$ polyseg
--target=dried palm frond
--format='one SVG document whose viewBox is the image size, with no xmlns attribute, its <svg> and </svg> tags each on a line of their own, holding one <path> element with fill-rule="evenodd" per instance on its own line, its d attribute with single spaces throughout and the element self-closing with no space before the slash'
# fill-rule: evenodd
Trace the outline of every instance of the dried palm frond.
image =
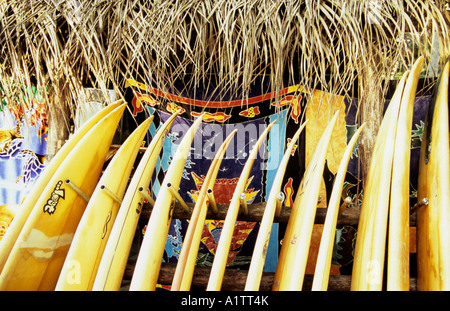
<svg viewBox="0 0 450 311">
<path fill-rule="evenodd" d="M 122 97 L 124 80 L 132 76 L 143 83 L 176 93 L 189 92 L 195 95 L 197 89 L 203 89 L 203 99 L 223 98 L 232 96 L 247 97 L 257 78 L 275 91 L 293 83 L 338 94 L 361 98 L 361 112 L 367 107 L 380 111 L 380 105 L 375 101 L 385 95 L 393 66 L 405 67 L 420 55 L 430 56 L 427 47 L 431 45 L 433 33 L 438 33 L 440 40 L 441 57 L 448 55 L 449 39 L 444 1 L 410 0 L 403 1 L 341 0 L 318 1 L 232 0 L 155 0 L 151 1 L 73 0 L 55 0 L 37 1 L 1 0 L 0 5 L 0 62 L 1 96 L 10 104 L 15 103 L 23 85 L 29 86 L 33 78 L 39 87 L 52 96 L 52 112 L 64 111 L 67 120 L 79 104 L 86 85 L 104 90 L 113 89 Z M 423 43 L 418 50 L 411 50 L 408 44 L 410 38 Z M 353 88 L 357 81 L 358 93 Z"/>
</svg>

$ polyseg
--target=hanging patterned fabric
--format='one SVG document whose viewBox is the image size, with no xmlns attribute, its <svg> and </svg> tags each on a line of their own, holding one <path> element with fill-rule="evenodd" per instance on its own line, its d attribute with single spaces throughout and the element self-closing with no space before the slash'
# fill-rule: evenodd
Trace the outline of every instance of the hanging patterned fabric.
<svg viewBox="0 0 450 311">
<path fill-rule="evenodd" d="M 140 122 L 145 115 L 153 114 L 160 123 L 165 121 L 173 111 L 181 109 L 181 113 L 175 122 L 164 144 L 161 160 L 158 165 L 152 187 L 154 194 L 157 195 L 161 181 L 181 138 L 190 126 L 195 118 L 204 112 L 204 121 L 193 142 L 191 152 L 186 162 L 180 185 L 179 193 L 186 202 L 195 202 L 205 176 L 215 153 L 224 140 L 235 128 L 238 133 L 228 148 L 221 165 L 213 191 L 217 203 L 229 204 L 238 180 L 252 147 L 266 127 L 275 120 L 277 121 L 260 150 L 251 170 L 248 183 L 244 193 L 248 204 L 264 202 L 268 196 L 274 177 L 288 140 L 287 126 L 289 122 L 299 126 L 303 90 L 298 86 L 289 87 L 277 93 L 258 94 L 247 99 L 234 99 L 218 101 L 195 100 L 160 91 L 133 80 L 128 80 L 127 85 L 129 91 L 127 97 L 134 119 Z M 237 221 L 227 264 L 231 267 L 245 268 L 249 265 L 259 224 L 254 222 Z M 197 265 L 211 266 L 224 220 L 207 220 L 204 227 Z M 176 262 L 181 248 L 182 237 L 188 225 L 189 220 L 172 220 L 166 246 L 165 261 Z M 272 239 L 266 262 L 266 271 L 274 271 L 278 254 L 278 224 L 274 224 Z M 297 151 L 293 156 L 291 172 L 299 172 L 299 164 L 303 156 Z M 295 179 L 299 183 L 298 173 L 286 177 L 286 181 Z M 150 131 L 154 134 L 157 126 Z"/>
<path fill-rule="evenodd" d="M 9 204 L 20 204 L 27 193 L 38 177 L 44 166 L 44 161 L 47 150 L 48 124 L 47 114 L 44 101 L 38 96 L 35 86 L 29 92 L 30 96 L 20 103 L 4 105 L 0 115 L 0 205 Z"/>
<path fill-rule="evenodd" d="M 19 206 L 38 178 L 40 173 L 45 168 L 44 161 L 47 150 L 48 124 L 47 114 L 44 102 L 39 96 L 34 86 L 27 91 L 28 96 L 24 96 L 23 101 L 7 105 L 6 100 L 0 98 L 1 102 L 0 107 L 0 240 L 1 240 L 9 226 Z"/>
</svg>

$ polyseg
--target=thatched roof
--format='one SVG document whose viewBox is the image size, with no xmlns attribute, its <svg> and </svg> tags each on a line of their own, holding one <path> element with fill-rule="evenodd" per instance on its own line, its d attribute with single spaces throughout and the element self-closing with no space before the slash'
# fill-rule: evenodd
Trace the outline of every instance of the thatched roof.
<svg viewBox="0 0 450 311">
<path fill-rule="evenodd" d="M 51 93 L 54 105 L 73 110 L 79 103 L 84 87 L 88 85 L 103 89 L 112 88 L 121 96 L 125 79 L 132 75 L 144 83 L 175 92 L 180 90 L 176 81 L 184 81 L 185 91 L 201 87 L 218 96 L 224 93 L 245 97 L 256 77 L 263 77 L 273 91 L 292 81 L 314 88 L 319 86 L 328 91 L 354 96 L 352 86 L 357 78 L 365 75 L 365 70 L 371 66 L 376 69 L 376 76 L 371 77 L 373 85 L 379 85 L 390 76 L 394 63 L 404 67 L 420 54 L 430 53 L 428 48 L 412 51 L 408 45 L 408 37 L 423 43 L 425 47 L 431 44 L 433 31 L 440 36 L 441 55 L 448 55 L 449 37 L 445 12 L 445 1 L 412 0 L 402 1 L 371 1 L 367 0 L 341 1 L 202 0 L 151 1 L 71 0 L 2 0 L 0 6 L 0 76 L 1 96 L 10 105 L 22 90 L 21 84 L 30 85 L 34 79 L 43 94 Z"/>
</svg>

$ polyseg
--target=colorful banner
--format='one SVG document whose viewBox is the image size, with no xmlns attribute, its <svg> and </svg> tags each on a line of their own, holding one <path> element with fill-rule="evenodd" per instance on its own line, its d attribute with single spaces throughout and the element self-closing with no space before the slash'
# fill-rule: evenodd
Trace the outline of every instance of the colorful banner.
<svg viewBox="0 0 450 311">
<path fill-rule="evenodd" d="M 272 120 L 276 119 L 280 125 L 274 126 L 267 139 L 263 144 L 251 170 L 248 184 L 244 192 L 248 204 L 265 201 L 269 191 L 284 148 L 279 146 L 279 141 L 285 141 L 285 128 L 281 125 L 286 123 L 287 109 L 271 116 L 237 124 L 210 124 L 205 122 L 197 132 L 193 142 L 191 152 L 186 161 L 180 185 L 179 193 L 185 201 L 195 203 L 204 179 L 215 153 L 225 139 L 234 129 L 238 128 L 238 133 L 228 148 L 222 161 L 214 188 L 213 187 L 216 203 L 229 203 L 231 199 L 238 180 L 250 152 L 262 132 Z M 247 267 L 250 262 L 259 223 L 238 221 L 236 225 L 227 266 L 243 268 Z M 157 195 L 160 183 L 171 162 L 173 156 L 181 139 L 191 125 L 192 121 L 179 117 L 175 122 L 169 134 L 164 143 L 161 160 L 157 168 L 156 179 L 153 185 L 153 193 Z M 208 220 L 205 224 L 198 257 L 198 265 L 208 266 L 212 264 L 224 221 Z M 181 249 L 183 235 L 190 221 L 186 220 L 173 219 L 167 240 L 165 256 L 165 262 L 176 262 Z M 277 235 L 275 229 L 273 243 L 268 253 L 269 262 L 266 269 L 274 269 L 278 252 Z M 149 108 L 150 113 L 159 115 L 158 117 L 163 123 L 171 115 Z M 270 158 L 268 151 L 274 144 L 279 152 L 272 152 Z"/>
<path fill-rule="evenodd" d="M 162 156 L 158 163 L 152 187 L 154 195 L 158 193 L 164 174 L 181 139 L 196 117 L 203 113 L 204 120 L 194 139 L 191 152 L 186 162 L 179 190 L 181 196 L 187 202 L 195 202 L 207 171 L 216 152 L 229 133 L 237 128 L 238 132 L 226 152 L 219 171 L 214 189 L 216 203 L 229 203 L 238 180 L 251 149 L 261 134 L 272 121 L 277 120 L 260 149 L 251 171 L 248 184 L 244 192 L 248 204 L 262 202 L 266 200 L 289 138 L 301 124 L 299 119 L 304 91 L 300 86 L 293 86 L 276 93 L 257 94 L 246 99 L 232 99 L 221 101 L 212 101 L 198 100 L 172 94 L 158 90 L 132 80 L 128 80 L 127 100 L 133 113 L 132 121 L 140 122 L 151 114 L 155 115 L 151 135 L 156 134 L 157 127 L 167 119 L 174 111 L 181 109 L 181 114 L 176 120 L 164 144 Z M 260 223 L 237 221 L 227 264 L 231 267 L 244 269 L 248 268 Z M 224 221 L 208 220 L 205 224 L 197 261 L 199 266 L 211 266 Z M 170 228 L 165 251 L 164 262 L 176 262 L 181 249 L 183 236 L 190 221 L 174 219 Z M 275 272 L 279 246 L 279 224 L 274 224 L 266 260 L 265 271 Z M 299 150 L 305 148 L 297 148 L 290 165 L 291 178 L 286 177 L 288 197 L 292 201 L 293 187 L 292 180 L 299 182 L 298 173 L 303 167 Z M 291 133 L 286 132 L 289 123 L 293 124 Z"/>
<path fill-rule="evenodd" d="M 38 177 L 44 166 L 44 159 L 47 153 L 48 122 L 45 105 L 39 98 L 34 88 L 30 92 L 33 96 L 22 104 L 12 105 L 5 105 L 0 113 L 0 205 L 11 204 L 20 204 Z"/>
</svg>

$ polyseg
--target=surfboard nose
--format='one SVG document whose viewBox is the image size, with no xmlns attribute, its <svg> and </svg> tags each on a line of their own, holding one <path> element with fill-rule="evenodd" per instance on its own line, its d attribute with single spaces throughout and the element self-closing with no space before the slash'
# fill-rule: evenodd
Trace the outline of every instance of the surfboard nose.
<svg viewBox="0 0 450 311">
<path fill-rule="evenodd" d="M 109 113 L 106 117 L 107 118 L 117 118 L 117 121 L 119 121 L 123 114 L 128 104 L 124 103 L 122 104 L 121 104 L 116 108 Z"/>
</svg>

